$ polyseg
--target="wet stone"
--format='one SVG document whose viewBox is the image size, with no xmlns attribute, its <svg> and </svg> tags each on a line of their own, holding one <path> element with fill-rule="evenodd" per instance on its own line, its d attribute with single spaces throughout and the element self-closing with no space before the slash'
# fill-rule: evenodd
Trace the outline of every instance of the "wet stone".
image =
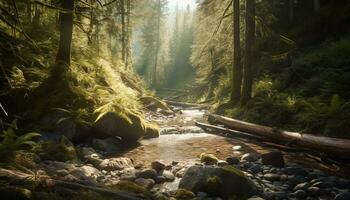
<svg viewBox="0 0 350 200">
<path fill-rule="evenodd" d="M 139 172 L 136 173 L 136 177 L 138 178 L 151 179 L 155 179 L 157 176 L 157 172 L 153 169 L 146 169 L 144 170 L 143 170 Z"/>
<path fill-rule="evenodd" d="M 268 180 L 269 181 L 276 181 L 280 179 L 280 176 L 276 174 L 270 173 L 264 175 L 264 179 Z"/>
<path fill-rule="evenodd" d="M 240 160 L 236 157 L 228 157 L 227 159 L 226 157 L 226 162 L 230 164 L 231 165 L 235 165 L 239 164 Z"/>
</svg>

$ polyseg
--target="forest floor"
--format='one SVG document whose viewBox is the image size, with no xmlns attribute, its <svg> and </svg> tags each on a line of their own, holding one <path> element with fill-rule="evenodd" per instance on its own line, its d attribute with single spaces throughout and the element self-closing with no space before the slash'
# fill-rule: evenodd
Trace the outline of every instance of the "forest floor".
<svg viewBox="0 0 350 200">
<path fill-rule="evenodd" d="M 242 180 L 231 182 L 238 174 L 229 178 L 220 173 L 213 173 L 212 169 L 225 169 L 232 166 L 242 171 L 247 179 L 254 184 L 254 192 L 250 192 L 246 187 L 241 195 L 248 197 L 255 195 L 265 199 L 345 199 L 349 198 L 350 180 L 345 178 L 346 174 L 337 174 L 333 172 L 340 170 L 336 166 L 318 162 L 308 157 L 302 152 L 292 152 L 280 151 L 259 141 L 230 137 L 226 135 L 217 135 L 208 133 L 193 125 L 195 121 L 206 121 L 203 110 L 174 108 L 178 111 L 175 115 L 166 116 L 156 112 L 149 112 L 147 116 L 149 120 L 158 123 L 161 128 L 161 133 L 159 138 L 141 140 L 137 145 L 124 150 L 117 154 L 98 150 L 93 146 L 79 145 L 79 161 L 60 162 L 56 161 L 46 161 L 40 164 L 35 174 L 36 180 L 50 178 L 54 184 L 49 185 L 49 190 L 42 191 L 42 187 L 32 188 L 32 199 L 50 199 L 54 198 L 84 199 L 97 199 L 96 194 L 102 199 L 114 198 L 121 199 L 194 199 L 229 199 L 226 193 L 232 194 L 231 189 L 242 184 Z M 0 169 L 0 177 L 9 176 L 14 177 L 16 173 Z M 102 145 L 110 145 L 114 142 L 106 140 L 95 140 Z M 22 173 L 16 178 L 25 178 L 32 177 L 32 175 Z M 214 184 L 209 182 L 211 177 L 218 177 L 219 181 Z M 11 186 L 22 187 L 23 183 L 19 185 L 11 184 Z M 178 190 L 179 187 L 187 190 Z M 223 185 L 217 188 L 217 184 Z M 203 180 L 203 176 L 208 178 Z M 225 188 L 229 184 L 229 189 Z"/>
</svg>

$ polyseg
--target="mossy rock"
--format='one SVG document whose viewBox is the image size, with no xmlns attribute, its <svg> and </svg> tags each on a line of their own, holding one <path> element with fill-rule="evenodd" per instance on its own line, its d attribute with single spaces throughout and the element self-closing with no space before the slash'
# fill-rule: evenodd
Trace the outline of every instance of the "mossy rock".
<svg viewBox="0 0 350 200">
<path fill-rule="evenodd" d="M 32 192 L 29 190 L 25 188 L 12 186 L 3 186 L 5 187 L 0 187 L 0 193 L 1 199 L 12 200 L 27 200 L 32 199 Z"/>
<path fill-rule="evenodd" d="M 146 199 L 150 199 L 150 198 L 152 195 L 150 191 L 149 191 L 145 188 L 132 182 L 128 181 L 121 181 L 116 184 L 112 186 L 111 185 L 111 189 L 121 191 L 130 193 L 134 194 L 141 195 Z"/>
<path fill-rule="evenodd" d="M 243 172 L 233 167 L 228 166 L 228 167 L 201 166 L 191 166 L 186 172 L 184 176 L 180 181 L 179 188 L 186 189 L 191 191 L 195 193 L 200 192 L 204 192 L 214 196 L 219 196 L 225 199 L 246 199 L 252 196 L 257 194 L 257 188 L 253 182 L 245 176 Z"/>
<path fill-rule="evenodd" d="M 214 165 L 218 163 L 218 158 L 216 157 L 212 154 L 210 154 L 202 153 L 200 156 L 200 160 L 201 162 L 206 164 L 207 165 Z"/>
<path fill-rule="evenodd" d="M 64 136 L 62 136 L 59 143 L 57 143 L 53 141 L 49 141 L 42 144 L 42 150 L 44 154 L 44 156 L 43 154 L 44 159 L 59 161 L 65 162 L 66 161 L 77 161 L 78 159 L 77 153 L 75 148 L 73 144 L 69 141 L 69 139 Z"/>
<path fill-rule="evenodd" d="M 152 124 L 148 124 L 146 127 L 146 131 L 144 137 L 146 139 L 152 138 L 156 138 L 160 136 L 160 134 L 159 127 L 156 125 Z"/>
<path fill-rule="evenodd" d="M 131 112 L 126 114 L 121 115 L 121 114 L 114 112 L 108 112 L 101 116 L 96 122 L 94 126 L 96 132 L 106 135 L 122 138 L 123 142 L 134 142 L 138 140 L 142 137 L 148 134 L 156 135 L 159 131 L 158 128 L 152 126 L 145 121 L 142 117 L 137 114 Z"/>
<path fill-rule="evenodd" d="M 157 111 L 158 108 L 162 110 L 164 110 L 171 111 L 171 110 L 166 103 L 156 98 L 149 96 L 144 96 L 139 99 L 142 103 L 144 105 L 149 107 L 147 108 L 153 111 Z"/>
<path fill-rule="evenodd" d="M 174 197 L 178 200 L 190 200 L 195 198 L 195 194 L 191 191 L 184 189 L 178 189 L 176 192 Z"/>
</svg>

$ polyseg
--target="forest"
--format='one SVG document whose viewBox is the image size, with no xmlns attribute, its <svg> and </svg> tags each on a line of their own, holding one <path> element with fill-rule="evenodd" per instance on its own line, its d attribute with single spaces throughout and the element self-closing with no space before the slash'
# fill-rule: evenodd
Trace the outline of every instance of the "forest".
<svg viewBox="0 0 350 200">
<path fill-rule="evenodd" d="M 321 199 L 344 200 L 350 198 L 350 2 L 345 0 L 43 0 L 0 0 L 0 197 L 6 200 L 82 200 L 139 200 L 143 199 L 156 200 L 312 200 Z"/>
</svg>

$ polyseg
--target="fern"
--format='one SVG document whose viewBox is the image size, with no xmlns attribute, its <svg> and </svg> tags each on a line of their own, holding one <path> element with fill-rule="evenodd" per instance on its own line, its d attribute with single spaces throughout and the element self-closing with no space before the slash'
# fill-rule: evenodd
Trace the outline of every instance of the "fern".
<svg viewBox="0 0 350 200">
<path fill-rule="evenodd" d="M 6 130 L 4 130 L 0 136 L 2 139 L 0 145 L 0 159 L 5 160 L 10 160 L 14 158 L 15 154 L 21 152 L 25 150 L 31 150 L 38 144 L 32 140 L 40 136 L 40 134 L 36 133 L 27 133 L 23 135 L 19 136 L 15 133 L 15 128 L 13 127 L 17 127 L 15 120 L 10 127 Z"/>
</svg>

